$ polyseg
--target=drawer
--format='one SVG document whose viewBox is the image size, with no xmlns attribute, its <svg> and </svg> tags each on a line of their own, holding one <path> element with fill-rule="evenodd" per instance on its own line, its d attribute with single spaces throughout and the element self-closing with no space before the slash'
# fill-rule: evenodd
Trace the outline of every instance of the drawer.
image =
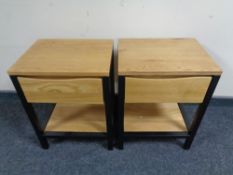
<svg viewBox="0 0 233 175">
<path fill-rule="evenodd" d="M 29 78 L 19 77 L 18 79 L 24 93 L 28 102 L 49 103 L 91 103 L 96 104 L 103 103 L 102 82 L 102 78 L 68 78 L 61 79 L 45 78 Z"/>
<path fill-rule="evenodd" d="M 156 102 L 161 103 L 165 102 L 190 103 L 201 103 L 203 100 L 211 80 L 211 77 L 189 77 L 167 78 L 134 78 L 126 77 L 125 82 L 125 103 L 145 103 Z"/>
</svg>

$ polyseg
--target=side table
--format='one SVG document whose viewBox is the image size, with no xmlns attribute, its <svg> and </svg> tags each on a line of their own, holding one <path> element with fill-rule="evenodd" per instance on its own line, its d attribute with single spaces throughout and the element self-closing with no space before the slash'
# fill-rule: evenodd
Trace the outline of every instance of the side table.
<svg viewBox="0 0 233 175">
<path fill-rule="evenodd" d="M 47 138 L 52 137 L 64 137 L 86 135 L 95 135 L 107 137 L 108 143 L 108 149 L 113 149 L 113 119 L 112 112 L 113 108 L 112 104 L 113 90 L 112 92 L 113 78 L 113 68 L 112 64 L 113 56 L 113 40 L 102 40 L 52 39 L 42 39 L 35 42 L 27 51 L 8 71 L 11 79 L 20 98 L 24 108 L 40 142 L 41 146 L 45 149 L 49 148 Z M 41 126 L 38 118 L 33 108 L 32 103 L 51 103 L 56 104 L 49 120 L 45 127 Z"/>
<path fill-rule="evenodd" d="M 185 39 L 120 39 L 118 49 L 118 82 L 117 111 L 114 120 L 117 126 L 116 129 L 118 144 L 119 148 L 123 149 L 123 142 L 126 137 L 145 136 L 164 138 L 185 138 L 184 148 L 189 149 L 200 125 L 211 98 L 222 72 L 218 65 L 212 59 L 196 40 L 191 38 Z M 191 125 L 188 125 L 179 107 L 181 103 L 194 103 L 199 104 Z"/>
</svg>

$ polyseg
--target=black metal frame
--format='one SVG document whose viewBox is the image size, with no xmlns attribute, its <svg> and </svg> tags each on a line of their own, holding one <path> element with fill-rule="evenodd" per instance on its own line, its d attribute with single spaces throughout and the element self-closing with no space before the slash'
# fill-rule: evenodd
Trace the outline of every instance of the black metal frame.
<svg viewBox="0 0 233 175">
<path fill-rule="evenodd" d="M 42 147 L 42 148 L 47 149 L 49 148 L 49 145 L 47 140 L 45 136 L 44 137 L 44 133 L 35 112 L 33 107 L 31 103 L 28 103 L 21 87 L 19 82 L 18 81 L 17 76 L 10 76 L 10 77 L 15 88 L 23 106 L 31 123 L 36 134 L 39 140 Z"/>
<path fill-rule="evenodd" d="M 32 104 L 27 101 L 23 91 L 18 80 L 17 76 L 10 76 L 10 78 L 14 86 L 23 106 L 31 123 L 39 141 L 43 149 L 47 149 L 50 147 L 49 146 L 47 138 L 61 138 L 78 137 L 82 137 L 89 138 L 93 137 L 102 138 L 107 137 L 107 144 L 108 150 L 112 150 L 113 148 L 113 113 L 114 89 L 113 85 L 114 85 L 113 55 L 112 56 L 111 60 L 112 58 L 110 69 L 110 73 L 109 77 L 102 77 L 103 97 L 104 104 L 105 108 L 106 124 L 107 132 L 105 133 L 100 133 L 78 132 L 44 132 L 44 130 L 41 125 L 38 119 L 35 111 L 32 105 Z"/>
<path fill-rule="evenodd" d="M 110 150 L 114 149 L 113 148 L 113 109 L 111 97 L 111 79 L 107 77 L 105 77 L 102 79 L 103 85 L 103 92 L 104 100 L 105 112 L 106 120 L 107 132 L 108 148 Z"/>
<path fill-rule="evenodd" d="M 213 76 L 212 78 L 209 86 L 203 101 L 198 107 L 198 108 L 194 116 L 194 118 L 189 129 L 189 135 L 190 135 L 186 140 L 184 145 L 184 149 L 188 149 L 190 148 L 196 134 L 203 118 L 210 101 L 216 87 L 220 78 L 220 76 Z"/>
<path fill-rule="evenodd" d="M 115 114 L 116 114 L 115 116 L 116 120 L 115 118 L 116 123 L 115 124 L 117 129 L 116 130 L 117 136 L 116 138 L 119 149 L 123 149 L 124 135 L 124 113 L 125 95 L 125 77 L 123 76 L 119 76 L 118 79 L 118 94 L 116 100 L 116 109 L 117 109 Z"/>
<path fill-rule="evenodd" d="M 119 76 L 118 79 L 118 94 L 115 101 L 117 102 L 116 110 L 114 114 L 115 120 L 114 118 L 115 124 L 119 127 L 115 130 L 116 134 L 119 137 L 116 137 L 117 140 L 117 144 L 119 149 L 123 149 L 123 146 L 124 138 L 131 137 L 143 137 L 164 138 L 186 138 L 185 142 L 183 146 L 184 149 L 190 149 L 191 146 L 195 136 L 197 132 L 203 118 L 212 96 L 220 78 L 220 76 L 212 76 L 212 78 L 209 86 L 207 90 L 206 94 L 202 103 L 200 103 L 193 118 L 193 120 L 190 126 L 191 127 L 189 127 L 184 115 L 183 115 L 181 107 L 179 106 L 186 125 L 188 129 L 188 132 L 124 132 L 124 115 L 125 93 L 125 76 Z"/>
</svg>

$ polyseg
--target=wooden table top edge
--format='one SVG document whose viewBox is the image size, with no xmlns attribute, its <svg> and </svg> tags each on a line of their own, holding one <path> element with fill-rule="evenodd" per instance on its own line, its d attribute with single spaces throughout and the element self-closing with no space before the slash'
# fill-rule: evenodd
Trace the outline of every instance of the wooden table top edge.
<svg viewBox="0 0 233 175">
<path fill-rule="evenodd" d="M 108 46 L 112 48 L 110 52 L 109 50 L 109 55 L 113 54 L 112 53 L 113 48 L 114 44 L 114 40 L 112 39 L 91 39 L 89 38 L 85 39 L 59 38 L 40 38 L 33 42 L 29 48 L 27 49 L 26 50 L 6 71 L 9 76 L 23 76 L 42 77 L 81 77 L 79 78 L 83 77 L 87 78 L 88 77 L 107 77 L 109 76 L 110 68 L 110 63 L 109 66 L 109 72 L 90 72 L 86 73 L 78 72 L 78 71 L 74 73 L 64 72 L 53 72 L 55 73 L 47 72 L 38 72 L 40 73 L 33 71 L 34 72 L 26 71 L 22 71 L 14 70 L 14 68 L 17 63 L 32 47 L 36 44 L 40 42 L 47 41 L 86 41 L 84 42 L 94 41 L 92 42 L 99 41 L 108 42 L 112 44 Z M 109 58 L 109 64 L 111 61 L 111 55 Z"/>
<path fill-rule="evenodd" d="M 151 77 L 180 77 L 201 76 L 221 76 L 223 72 L 222 71 L 214 72 L 165 72 L 167 73 L 163 72 L 130 72 L 132 71 L 125 72 L 121 71 L 123 72 L 118 72 L 118 76 L 135 77 L 144 77 L 142 78 Z"/>
<path fill-rule="evenodd" d="M 118 39 L 118 43 L 122 42 L 123 41 L 130 41 L 149 40 L 149 41 L 152 40 L 150 41 L 157 40 L 175 40 L 173 41 L 178 40 L 193 40 L 198 42 L 198 40 L 194 37 L 159 37 L 161 38 L 157 37 L 159 38 L 120 38 Z"/>
<path fill-rule="evenodd" d="M 175 72 L 169 71 L 154 71 L 154 72 L 150 70 L 150 72 L 142 71 L 141 72 L 137 70 L 138 71 L 125 70 L 124 68 L 122 71 L 120 65 L 118 65 L 118 75 L 121 76 L 134 76 L 132 77 L 139 76 L 144 76 L 149 77 L 158 76 L 162 77 L 167 76 L 171 77 L 180 76 L 221 76 L 221 75 L 223 72 L 221 67 L 216 63 L 215 59 L 211 56 L 197 39 L 193 37 L 188 37 L 186 38 L 120 38 L 118 41 L 118 49 L 117 47 L 118 53 L 118 62 L 119 64 L 119 59 L 121 59 L 121 46 L 122 42 L 127 41 L 172 41 L 177 41 L 188 40 L 193 41 L 198 45 L 199 45 L 202 50 L 206 53 L 208 57 L 212 60 L 214 66 L 215 64 L 216 68 L 216 69 L 212 71 L 213 70 L 201 71 L 173 71 Z"/>
<path fill-rule="evenodd" d="M 109 73 L 102 72 L 104 73 L 98 72 L 93 72 L 86 74 L 88 73 L 81 73 L 77 72 L 75 75 L 75 73 L 63 72 L 58 72 L 55 74 L 53 74 L 45 72 L 36 73 L 34 72 L 22 72 L 22 73 L 11 71 L 8 70 L 7 72 L 9 76 L 18 76 L 34 78 L 94 78 L 109 77 Z"/>
</svg>

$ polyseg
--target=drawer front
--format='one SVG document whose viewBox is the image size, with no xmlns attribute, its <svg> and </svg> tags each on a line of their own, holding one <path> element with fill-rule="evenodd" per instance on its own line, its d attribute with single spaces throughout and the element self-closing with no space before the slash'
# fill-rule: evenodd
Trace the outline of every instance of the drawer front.
<svg viewBox="0 0 233 175">
<path fill-rule="evenodd" d="M 21 86 L 28 102 L 49 103 L 76 103 L 74 102 L 83 103 L 91 103 L 96 104 L 103 103 L 102 82 L 101 78 L 85 78 L 53 79 L 33 78 L 29 78 L 19 77 L 18 79 Z"/>
<path fill-rule="evenodd" d="M 142 103 L 159 102 L 167 102 L 188 103 L 201 103 L 203 100 L 211 80 L 211 77 L 191 77 L 169 78 L 132 78 L 126 77 L 125 82 L 125 102 L 128 103 L 138 103 L 138 102 Z"/>
</svg>

